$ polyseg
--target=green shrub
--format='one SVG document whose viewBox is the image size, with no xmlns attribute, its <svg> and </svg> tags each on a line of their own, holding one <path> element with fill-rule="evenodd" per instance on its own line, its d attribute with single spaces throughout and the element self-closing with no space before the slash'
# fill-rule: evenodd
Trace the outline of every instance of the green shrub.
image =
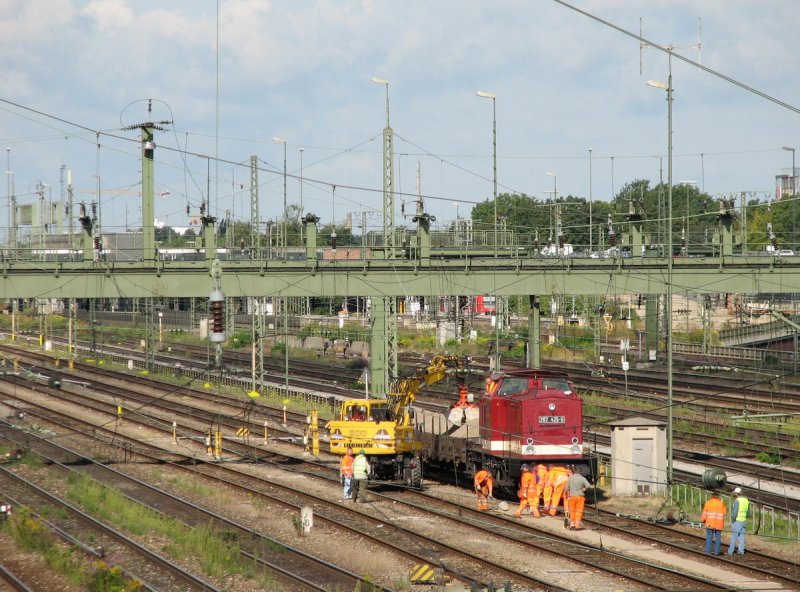
<svg viewBox="0 0 800 592">
<path fill-rule="evenodd" d="M 126 577 L 119 567 L 111 567 L 103 562 L 98 562 L 94 564 L 94 570 L 89 574 L 86 589 L 90 592 L 138 592 L 144 589 L 142 584 L 139 581 Z"/>
<path fill-rule="evenodd" d="M 253 343 L 252 338 L 252 334 L 248 332 L 236 332 L 229 338 L 228 342 L 228 346 L 235 349 L 240 348 L 244 348 L 249 346 Z"/>
<path fill-rule="evenodd" d="M 776 464 L 776 465 L 781 463 L 781 454 L 774 452 L 759 452 L 756 456 L 757 461 L 769 464 Z"/>
</svg>

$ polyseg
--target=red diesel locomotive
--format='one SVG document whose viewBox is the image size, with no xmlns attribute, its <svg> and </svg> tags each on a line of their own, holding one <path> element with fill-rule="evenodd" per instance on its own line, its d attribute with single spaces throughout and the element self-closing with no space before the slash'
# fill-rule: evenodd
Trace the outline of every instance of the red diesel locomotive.
<svg viewBox="0 0 800 592">
<path fill-rule="evenodd" d="M 573 467 L 592 481 L 596 471 L 596 457 L 584 448 L 583 433 L 582 402 L 566 373 L 540 369 L 525 369 L 494 373 L 486 382 L 486 389 L 477 404 L 456 406 L 448 418 L 423 416 L 418 426 L 423 444 L 422 461 L 432 471 L 451 474 L 455 471 L 470 479 L 482 465 L 492 469 L 496 486 L 514 492 L 519 481 L 522 463 L 532 466 L 540 463 Z"/>
</svg>

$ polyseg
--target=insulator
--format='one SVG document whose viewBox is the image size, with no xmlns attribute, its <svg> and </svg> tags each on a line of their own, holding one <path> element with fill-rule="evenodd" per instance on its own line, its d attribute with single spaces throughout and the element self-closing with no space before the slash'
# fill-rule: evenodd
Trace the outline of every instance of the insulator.
<svg viewBox="0 0 800 592">
<path fill-rule="evenodd" d="M 611 248 L 616 247 L 616 237 L 615 233 L 612 228 L 611 230 L 610 228 L 608 237 L 609 239 L 609 244 Z"/>
<path fill-rule="evenodd" d="M 771 243 L 775 251 L 778 251 L 778 243 L 777 238 L 773 235 L 771 238 Z"/>
<path fill-rule="evenodd" d="M 87 217 L 86 216 L 86 211 L 85 204 L 81 203 L 79 206 L 80 217 L 83 218 Z"/>
<path fill-rule="evenodd" d="M 332 250 L 336 250 L 337 246 L 337 236 L 335 231 L 331 233 L 330 241 L 331 239 L 331 246 Z"/>
<path fill-rule="evenodd" d="M 95 250 L 99 252 L 102 251 L 102 244 L 101 237 L 97 236 L 96 236 L 94 237 L 93 238 L 93 246 Z"/>
<path fill-rule="evenodd" d="M 97 213 L 97 204 L 93 202 L 91 206 L 92 214 L 93 217 L 96 217 Z"/>
<path fill-rule="evenodd" d="M 702 485 L 708 489 L 718 489 L 724 487 L 727 482 L 727 475 L 722 469 L 716 468 L 711 469 L 706 469 L 702 477 Z"/>
<path fill-rule="evenodd" d="M 214 290 L 209 297 L 209 308 L 211 328 L 209 334 L 209 341 L 215 343 L 220 343 L 225 341 L 225 296 L 220 290 Z"/>
<path fill-rule="evenodd" d="M 564 235 L 561 233 L 559 233 L 558 236 L 558 244 L 560 249 L 563 249 L 564 247 L 564 241 L 565 243 Z"/>
</svg>

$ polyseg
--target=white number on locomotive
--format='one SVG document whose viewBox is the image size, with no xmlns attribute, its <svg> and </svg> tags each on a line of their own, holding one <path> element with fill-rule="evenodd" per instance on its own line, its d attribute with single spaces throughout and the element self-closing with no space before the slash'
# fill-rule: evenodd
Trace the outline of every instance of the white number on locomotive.
<svg viewBox="0 0 800 592">
<path fill-rule="evenodd" d="M 565 416 L 539 416 L 539 424 L 565 424 Z"/>
</svg>

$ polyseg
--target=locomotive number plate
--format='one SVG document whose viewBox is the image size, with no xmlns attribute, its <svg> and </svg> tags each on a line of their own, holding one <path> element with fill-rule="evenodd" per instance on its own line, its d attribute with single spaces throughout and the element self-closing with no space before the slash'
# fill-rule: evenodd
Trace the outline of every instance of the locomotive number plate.
<svg viewBox="0 0 800 592">
<path fill-rule="evenodd" d="M 565 416 L 539 416 L 539 424 L 565 424 Z"/>
</svg>

